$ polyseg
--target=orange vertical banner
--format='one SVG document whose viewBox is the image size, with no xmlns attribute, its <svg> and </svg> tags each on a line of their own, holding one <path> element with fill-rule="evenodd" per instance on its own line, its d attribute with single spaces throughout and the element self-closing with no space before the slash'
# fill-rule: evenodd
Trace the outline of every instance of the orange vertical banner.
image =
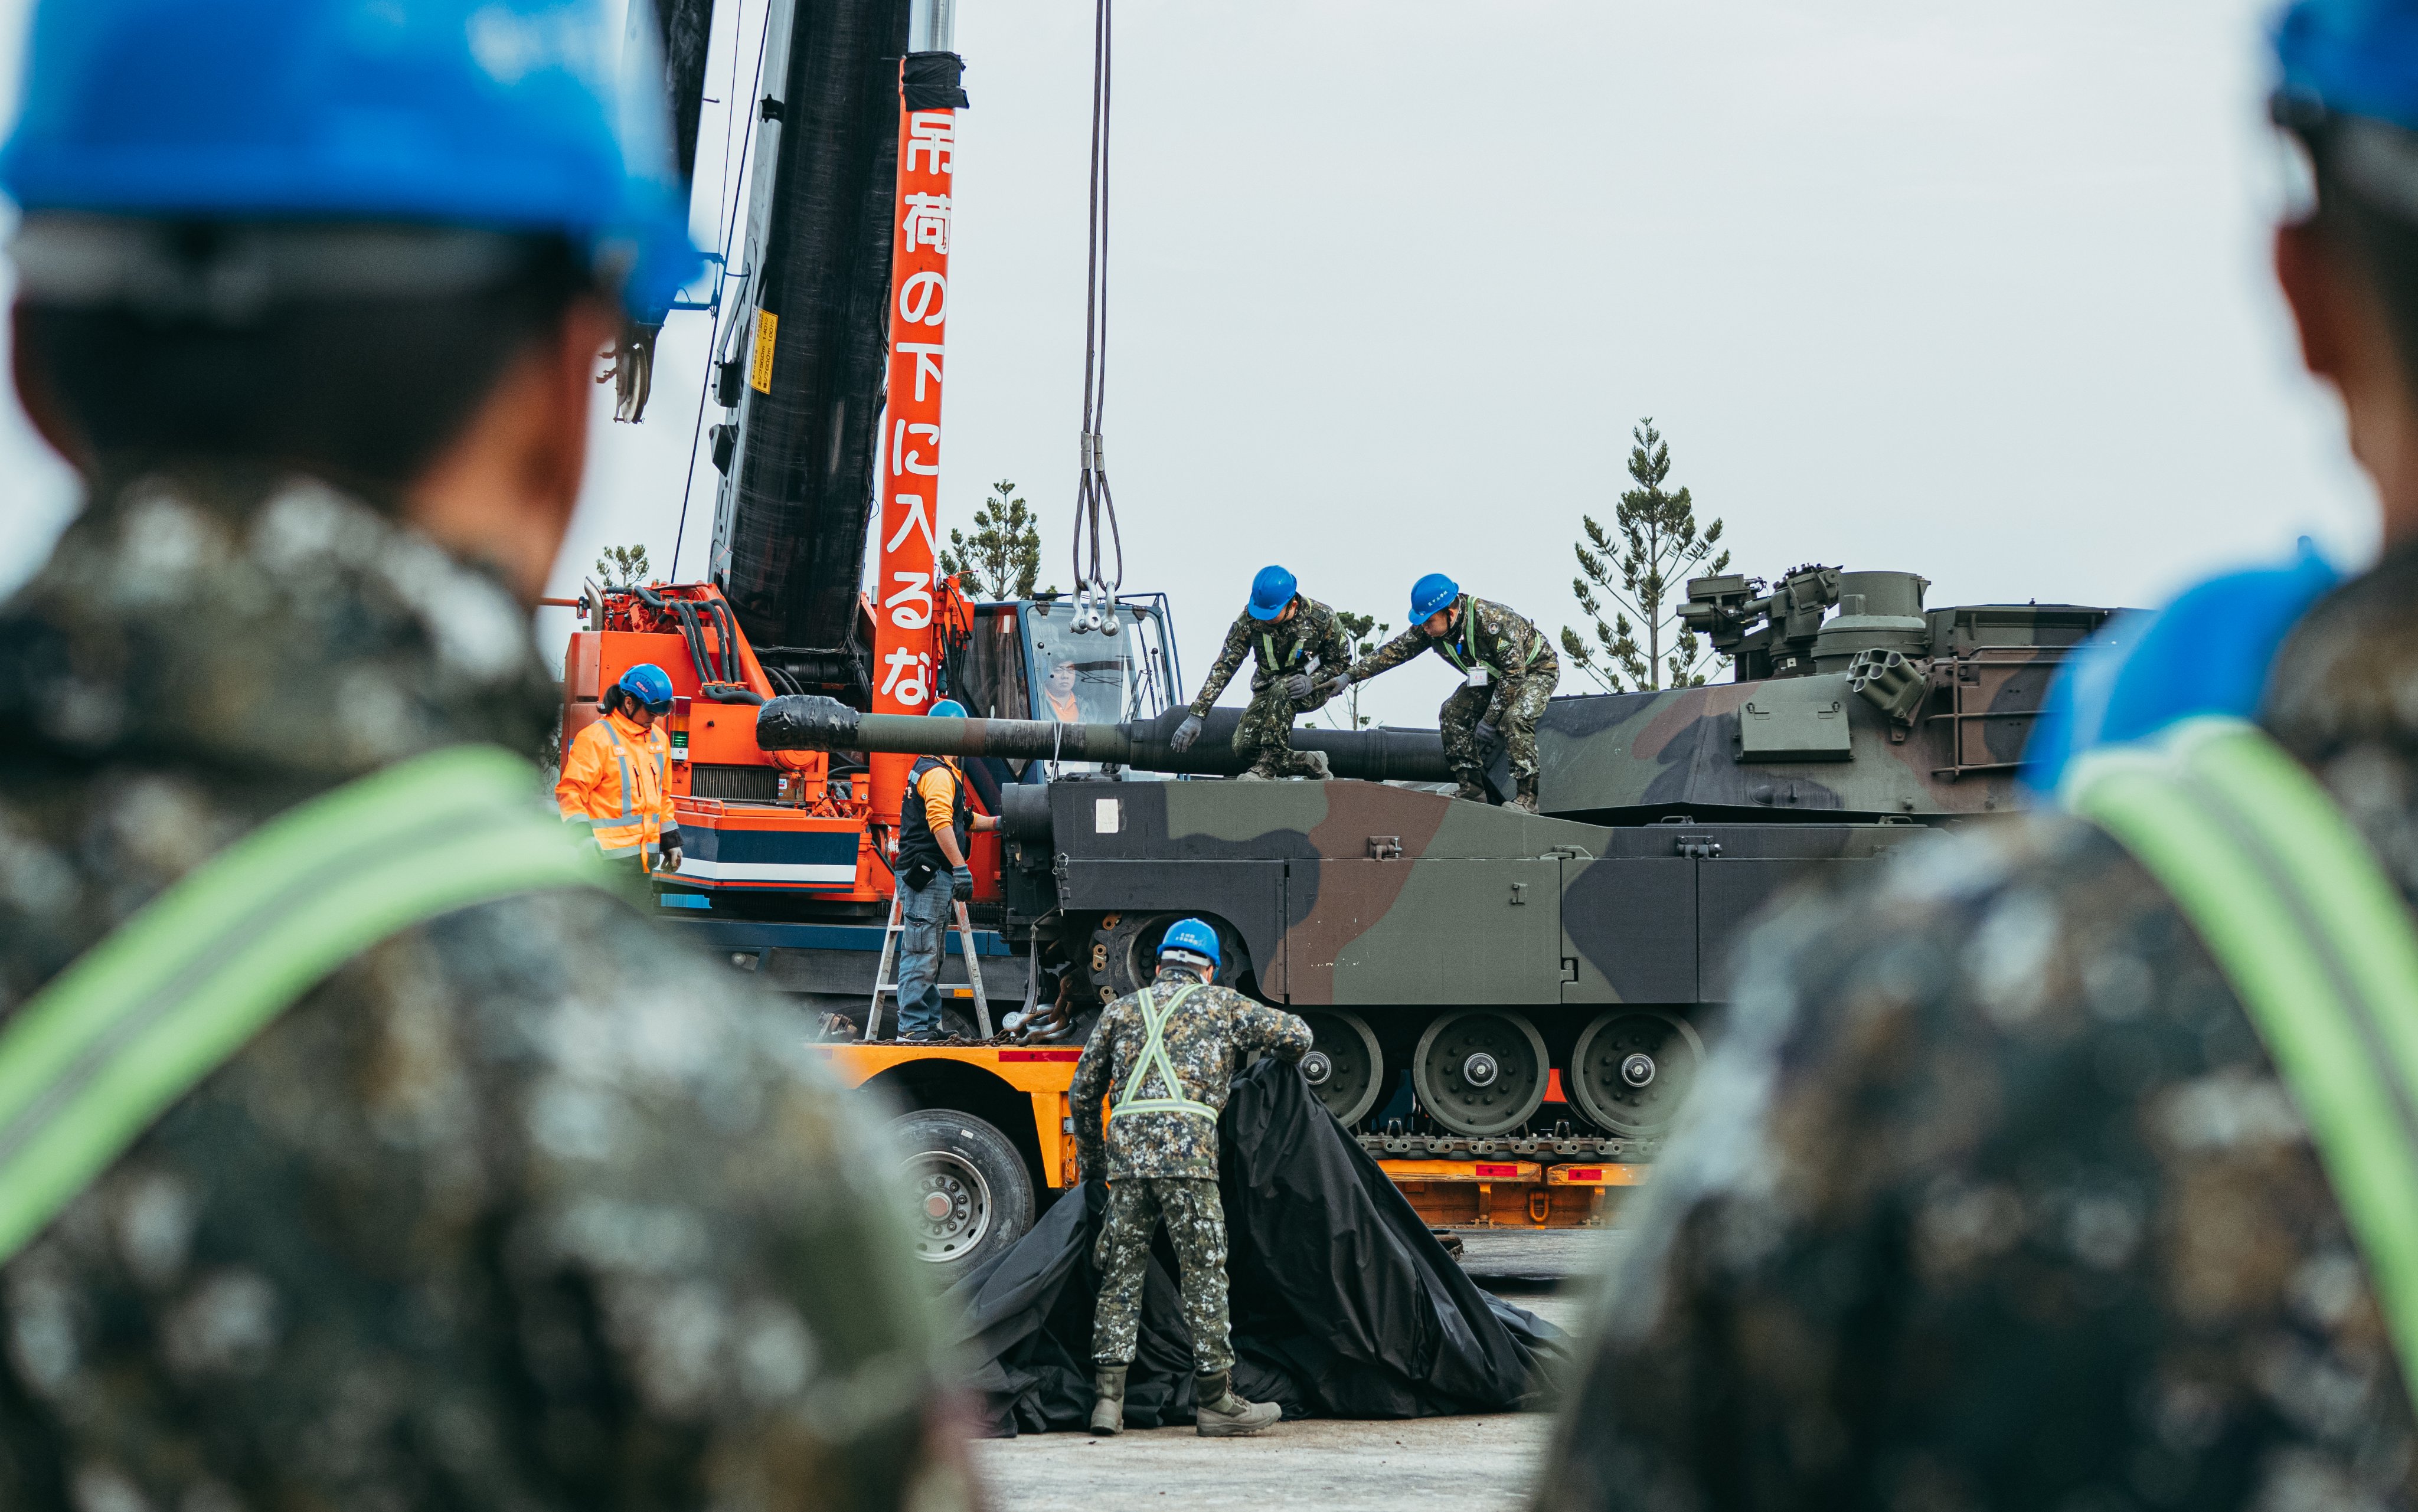
<svg viewBox="0 0 2418 1512">
<path fill-rule="evenodd" d="M 872 710 L 882 713 L 922 713 L 936 699 L 938 641 L 934 621 L 938 494 L 951 227 L 955 110 L 905 108 L 902 79 L 886 407 L 883 424 Z M 870 757 L 872 817 L 879 823 L 895 825 L 911 756 L 877 754 Z"/>
</svg>

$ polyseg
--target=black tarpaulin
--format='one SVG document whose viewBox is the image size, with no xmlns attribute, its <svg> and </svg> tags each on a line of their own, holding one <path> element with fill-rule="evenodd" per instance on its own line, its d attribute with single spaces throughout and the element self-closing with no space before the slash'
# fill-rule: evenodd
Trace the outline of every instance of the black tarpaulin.
<svg viewBox="0 0 2418 1512">
<path fill-rule="evenodd" d="M 1289 1064 L 1265 1060 L 1237 1077 L 1220 1125 L 1222 1191 L 1229 1234 L 1236 1388 L 1249 1398 L 1280 1402 L 1287 1416 L 1406 1417 L 1546 1407 L 1568 1336 L 1531 1314 L 1483 1291 L 1462 1273 L 1373 1160 L 1346 1137 Z M 953 1287 L 947 1299 L 997 1434 L 1084 1428 L 1092 1401 L 1091 1333 L 1096 1279 L 1091 1258 L 1106 1194 L 1095 1183 L 1059 1200 L 1020 1244 Z M 1126 1424 L 1144 1428 L 1191 1421 L 1192 1355 L 1179 1308 L 1172 1255 L 1161 1231 L 1146 1277 L 1139 1355 L 1127 1380 Z"/>
</svg>

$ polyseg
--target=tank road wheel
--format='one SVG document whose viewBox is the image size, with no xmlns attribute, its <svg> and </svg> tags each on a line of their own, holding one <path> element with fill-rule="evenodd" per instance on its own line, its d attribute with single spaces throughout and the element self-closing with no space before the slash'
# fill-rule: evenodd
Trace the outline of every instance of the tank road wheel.
<svg viewBox="0 0 2418 1512">
<path fill-rule="evenodd" d="M 1572 1056 L 1569 1090 L 1584 1113 L 1600 1126 L 1621 1136 L 1645 1136 L 1665 1129 L 1678 1114 L 1697 1076 L 1705 1055 L 1701 1039 L 1688 1021 L 1667 1013 L 1647 1009 L 1620 1009 L 1599 1016 L 1581 1034 Z"/>
<path fill-rule="evenodd" d="M 906 1199 L 911 1203 L 910 1230 L 915 1256 L 936 1267 L 941 1286 L 952 1284 L 969 1271 L 1015 1244 L 1033 1224 L 1033 1196 L 1031 1175 L 1011 1141 L 988 1122 L 958 1111 L 941 1108 L 919 1110 L 894 1120 L 890 1130 L 906 1155 L 900 1168 Z"/>
<path fill-rule="evenodd" d="M 1473 1138 L 1505 1134 L 1523 1123 L 1540 1107 L 1547 1083 L 1547 1052 L 1542 1037 L 1525 1016 L 1509 1010 L 1476 1009 L 1446 1015 L 1431 1023 L 1418 1040 L 1412 1062 L 1414 1088 L 1425 1110 L 1446 1128 Z"/>
<path fill-rule="evenodd" d="M 1187 914 L 1170 911 L 1119 911 L 1099 916 L 1085 940 L 1081 961 L 1088 990 L 1082 995 L 1100 1006 L 1148 985 L 1156 974 L 1155 950 L 1170 926 Z M 1222 959 L 1214 981 L 1230 987 L 1248 966 L 1247 953 L 1239 937 L 1220 920 L 1209 919 L 1217 931 Z"/>
<path fill-rule="evenodd" d="M 1365 1019 L 1342 1010 L 1309 1010 L 1300 1014 L 1313 1032 L 1313 1046 L 1299 1065 L 1315 1096 L 1339 1123 L 1348 1127 L 1366 1117 L 1378 1099 L 1384 1081 L 1385 1068 L 1378 1040 Z"/>
</svg>

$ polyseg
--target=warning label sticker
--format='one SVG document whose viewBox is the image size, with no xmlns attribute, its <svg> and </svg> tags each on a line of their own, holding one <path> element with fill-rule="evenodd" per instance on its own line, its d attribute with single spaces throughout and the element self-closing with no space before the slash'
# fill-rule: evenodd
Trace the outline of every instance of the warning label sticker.
<svg viewBox="0 0 2418 1512">
<path fill-rule="evenodd" d="M 750 375 L 750 386 L 758 392 L 769 393 L 778 317 L 771 312 L 759 310 Z"/>
</svg>

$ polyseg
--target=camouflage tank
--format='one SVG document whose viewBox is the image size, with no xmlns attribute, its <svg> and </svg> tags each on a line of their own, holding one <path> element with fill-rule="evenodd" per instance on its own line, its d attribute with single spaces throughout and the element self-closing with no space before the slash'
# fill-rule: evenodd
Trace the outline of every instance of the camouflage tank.
<svg viewBox="0 0 2418 1512">
<path fill-rule="evenodd" d="M 1030 759 L 1026 784 L 1003 789 L 1007 925 L 1064 955 L 1082 1001 L 1101 1002 L 1146 982 L 1159 934 L 1185 914 L 1214 921 L 1227 946 L 1222 980 L 1308 1016 L 1318 1038 L 1304 1071 L 1334 1114 L 1385 1153 L 1443 1156 L 1505 1153 L 1647 1160 L 1691 1088 L 1722 1000 L 1722 955 L 1745 920 L 1792 882 L 1863 868 L 1927 830 L 2012 808 L 2017 756 L 2056 667 L 2110 611 L 2039 604 L 1925 608 L 1921 576 L 1806 566 L 1766 587 L 1735 575 L 1691 581 L 1684 617 L 1737 666 L 1740 680 L 1660 692 L 1556 697 L 1539 726 L 1539 815 L 1446 797 L 1436 732 L 1297 730 L 1301 745 L 1328 751 L 1338 781 L 1199 780 L 1233 770 L 1230 710 L 1182 757 L 1165 743 L 1181 711 L 1125 725 L 868 717 L 825 700 L 774 699 L 758 724 L 763 747 L 913 751 Z M 1098 769 L 1047 781 L 1045 762 L 1080 758 Z"/>
</svg>

